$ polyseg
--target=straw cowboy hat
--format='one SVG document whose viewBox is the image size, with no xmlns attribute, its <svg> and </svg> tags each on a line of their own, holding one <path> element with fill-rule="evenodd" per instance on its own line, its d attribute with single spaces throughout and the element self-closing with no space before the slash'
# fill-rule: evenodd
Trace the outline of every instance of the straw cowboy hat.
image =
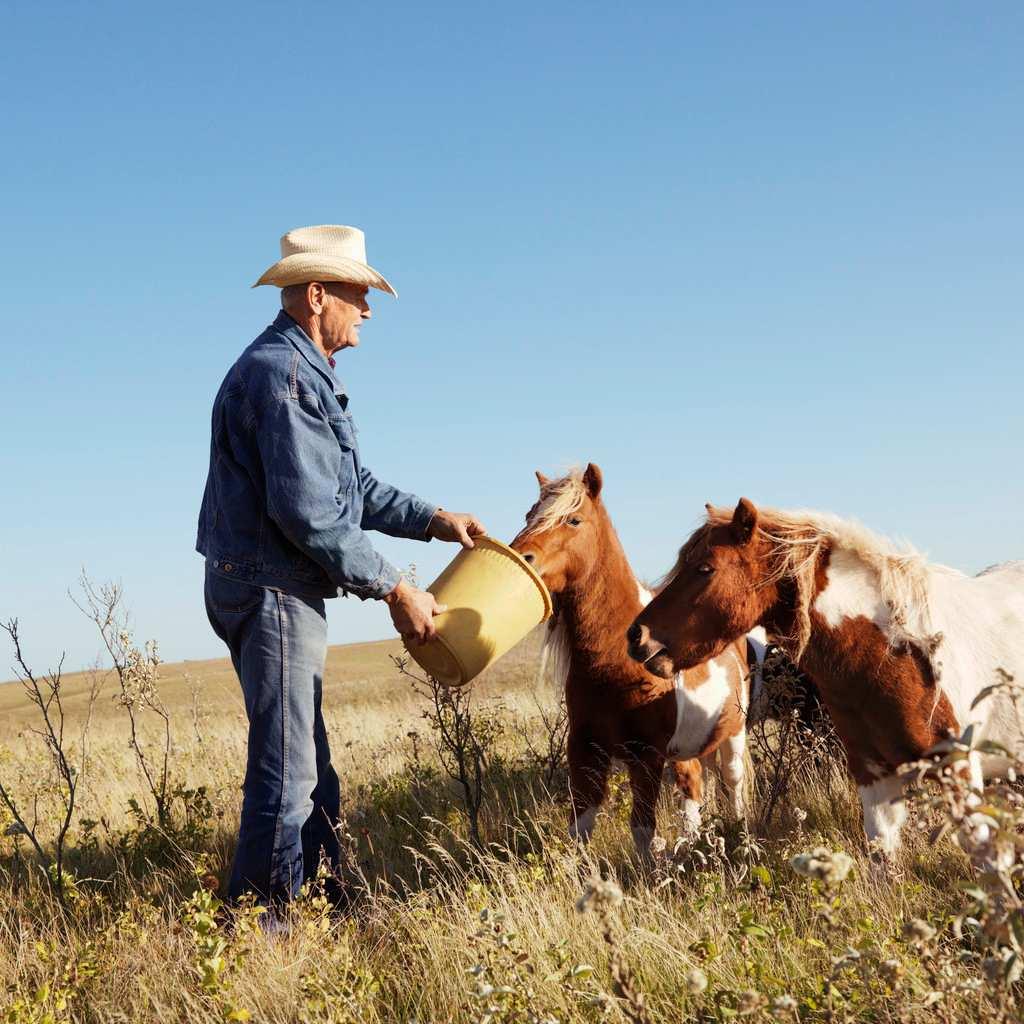
<svg viewBox="0 0 1024 1024">
<path fill-rule="evenodd" d="M 282 236 L 280 244 L 282 258 L 270 267 L 253 286 L 270 285 L 282 287 L 314 281 L 324 282 L 341 281 L 376 288 L 397 297 L 397 293 L 390 283 L 366 262 L 365 239 L 363 231 L 354 227 L 339 225 L 321 225 L 294 229 Z"/>
</svg>

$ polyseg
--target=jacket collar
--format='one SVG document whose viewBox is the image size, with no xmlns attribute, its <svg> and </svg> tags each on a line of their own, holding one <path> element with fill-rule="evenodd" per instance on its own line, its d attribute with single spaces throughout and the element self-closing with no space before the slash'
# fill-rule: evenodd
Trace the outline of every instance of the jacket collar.
<svg viewBox="0 0 1024 1024">
<path fill-rule="evenodd" d="M 337 396 L 346 394 L 345 386 L 334 374 L 334 360 L 328 360 L 296 321 L 285 311 L 281 309 L 272 326 L 275 331 L 287 338 L 314 370 L 318 371 L 330 384 Z"/>
</svg>

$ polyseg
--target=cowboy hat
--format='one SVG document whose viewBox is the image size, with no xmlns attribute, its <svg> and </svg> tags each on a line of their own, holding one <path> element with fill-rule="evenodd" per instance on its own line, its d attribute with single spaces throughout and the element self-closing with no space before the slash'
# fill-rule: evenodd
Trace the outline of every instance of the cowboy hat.
<svg viewBox="0 0 1024 1024">
<path fill-rule="evenodd" d="M 270 285 L 282 287 L 314 281 L 324 282 L 341 281 L 376 288 L 397 297 L 397 292 L 383 276 L 366 263 L 365 238 L 363 231 L 358 228 L 340 225 L 321 225 L 294 229 L 282 236 L 280 244 L 282 258 L 270 267 L 253 286 Z"/>
</svg>

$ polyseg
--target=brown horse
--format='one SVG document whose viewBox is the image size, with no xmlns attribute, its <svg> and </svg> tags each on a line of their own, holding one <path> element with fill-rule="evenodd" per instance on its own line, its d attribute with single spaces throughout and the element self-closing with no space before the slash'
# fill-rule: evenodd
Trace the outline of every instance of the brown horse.
<svg viewBox="0 0 1024 1024">
<path fill-rule="evenodd" d="M 613 758 L 625 763 L 633 797 L 631 823 L 636 848 L 645 856 L 655 833 L 655 814 L 666 758 L 671 759 L 676 786 L 684 804 L 685 823 L 692 829 L 698 825 L 702 795 L 702 759 L 719 752 L 723 780 L 737 814 L 743 814 L 741 790 L 748 690 L 747 645 L 740 640 L 716 659 L 668 681 L 651 674 L 628 656 L 624 631 L 651 597 L 634 576 L 601 499 L 602 473 L 593 463 L 583 472 L 576 471 L 553 481 L 537 473 L 541 496 L 527 515 L 526 527 L 511 544 L 541 574 L 556 604 L 546 646 L 555 653 L 556 674 L 563 675 L 569 720 L 570 835 L 588 841 L 603 799 Z"/>
<path fill-rule="evenodd" d="M 720 652 L 758 623 L 815 682 L 846 750 L 850 770 L 860 789 L 867 838 L 888 854 L 896 850 L 905 813 L 898 766 L 916 759 L 945 736 L 974 723 L 977 737 L 989 739 L 1010 748 L 1018 744 L 1011 697 L 998 691 L 979 704 L 980 693 L 1003 674 L 1024 679 L 1024 563 L 1007 563 L 972 577 L 928 562 L 910 549 L 900 548 L 853 523 L 820 513 L 759 510 L 745 498 L 732 510 L 708 507 L 708 521 L 685 542 L 664 589 L 637 617 L 627 633 L 631 656 L 665 679 Z M 973 749 L 967 761 L 973 787 L 981 787 L 983 769 L 998 772 L 1006 765 L 1002 759 L 985 760 Z"/>
</svg>

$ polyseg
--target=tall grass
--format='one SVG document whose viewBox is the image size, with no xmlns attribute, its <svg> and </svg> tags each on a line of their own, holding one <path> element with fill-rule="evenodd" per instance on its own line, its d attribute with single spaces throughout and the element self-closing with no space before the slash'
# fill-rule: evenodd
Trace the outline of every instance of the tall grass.
<svg viewBox="0 0 1024 1024">
<path fill-rule="evenodd" d="M 155 826 L 136 752 L 129 747 L 116 704 L 99 699 L 92 725 L 88 774 L 81 778 L 65 865 L 69 897 L 63 901 L 9 815 L 0 821 L 0 983 L 7 1021 L 497 1021 L 874 1020 L 1013 1020 L 1020 980 L 995 974 L 989 942 L 961 911 L 973 898 L 960 887 L 980 884 L 965 855 L 948 839 L 931 846 L 925 830 L 949 811 L 924 800 L 898 865 L 878 865 L 863 850 L 856 794 L 833 778 L 824 787 L 807 771 L 788 789 L 786 806 L 754 835 L 714 814 L 697 840 L 682 843 L 667 796 L 659 813 L 665 845 L 650 868 L 635 863 L 629 830 L 626 787 L 614 784 L 591 847 L 583 852 L 567 841 L 564 781 L 529 753 L 542 749 L 556 694 L 534 691 L 530 648 L 515 654 L 474 698 L 493 726 L 478 841 L 470 836 L 460 788 L 448 775 L 430 742 L 429 706 L 395 670 L 382 647 L 376 674 L 346 686 L 343 656 L 334 656 L 328 727 L 345 794 L 343 840 L 360 896 L 347 915 L 335 915 L 314 885 L 296 903 L 287 929 L 264 930 L 255 906 L 228 917 L 217 896 L 232 854 L 244 757 L 244 730 L 238 711 L 204 704 L 202 680 L 169 709 L 169 806 L 164 824 Z M 35 807 L 44 834 L 60 813 L 59 794 L 46 790 L 47 752 L 23 727 L 0 746 L 0 772 L 6 785 Z M 1010 906 L 999 949 L 1009 949 L 1024 924 Z M 139 721 L 141 743 L 160 743 L 164 723 Z"/>
</svg>

